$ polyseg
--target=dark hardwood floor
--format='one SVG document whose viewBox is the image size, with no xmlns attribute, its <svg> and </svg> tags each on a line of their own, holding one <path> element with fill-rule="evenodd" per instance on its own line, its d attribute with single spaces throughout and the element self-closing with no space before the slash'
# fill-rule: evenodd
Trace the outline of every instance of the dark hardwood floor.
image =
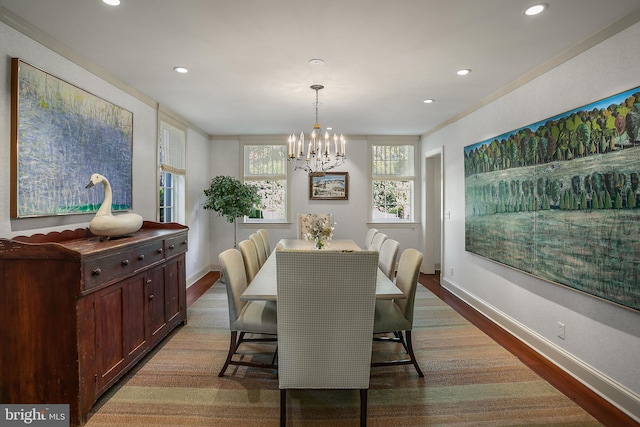
<svg viewBox="0 0 640 427">
<path fill-rule="evenodd" d="M 583 385 L 575 379 L 537 353 L 445 289 L 440 286 L 439 279 L 439 273 L 432 275 L 421 274 L 420 283 L 432 292 L 461 315 L 518 358 L 527 366 L 561 392 L 574 401 L 604 425 L 613 427 L 640 426 L 633 419 Z M 219 272 L 210 272 L 187 289 L 187 307 L 192 304 L 218 280 Z"/>
<path fill-rule="evenodd" d="M 187 307 L 191 306 L 198 299 L 218 280 L 220 276 L 220 272 L 209 272 L 204 276 L 200 279 L 187 288 L 186 296 L 187 300 Z"/>
</svg>

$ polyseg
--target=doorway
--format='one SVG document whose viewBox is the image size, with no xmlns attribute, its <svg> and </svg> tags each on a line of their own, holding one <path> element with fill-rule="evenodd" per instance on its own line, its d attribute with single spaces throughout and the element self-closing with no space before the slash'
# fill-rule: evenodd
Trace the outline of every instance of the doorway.
<svg viewBox="0 0 640 427">
<path fill-rule="evenodd" d="M 438 270 L 442 276 L 443 232 L 444 232 L 443 193 L 444 183 L 442 147 L 425 152 L 424 175 L 422 188 L 423 190 L 423 199 L 424 249 L 423 272 L 427 274 L 435 274 Z"/>
</svg>

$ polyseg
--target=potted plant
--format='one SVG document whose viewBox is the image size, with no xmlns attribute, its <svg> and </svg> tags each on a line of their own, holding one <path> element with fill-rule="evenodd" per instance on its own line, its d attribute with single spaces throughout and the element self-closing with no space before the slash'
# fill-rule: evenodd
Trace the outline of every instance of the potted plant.
<svg viewBox="0 0 640 427">
<path fill-rule="evenodd" d="M 217 211 L 220 216 L 225 216 L 227 221 L 234 224 L 234 249 L 236 246 L 237 236 L 237 232 L 235 224 L 237 218 L 249 215 L 256 210 L 256 206 L 261 202 L 257 187 L 249 184 L 244 184 L 238 180 L 230 176 L 217 176 L 211 180 L 210 185 L 204 192 L 207 199 L 203 207 L 204 209 Z"/>
</svg>

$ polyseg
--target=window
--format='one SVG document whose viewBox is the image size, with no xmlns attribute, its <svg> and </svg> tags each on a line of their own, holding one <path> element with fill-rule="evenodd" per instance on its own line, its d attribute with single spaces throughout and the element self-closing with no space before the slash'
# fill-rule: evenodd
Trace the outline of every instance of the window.
<svg viewBox="0 0 640 427">
<path fill-rule="evenodd" d="M 287 144 L 254 144 L 246 143 L 243 145 L 244 159 L 243 165 L 244 183 L 256 185 L 261 199 L 261 203 L 257 210 L 244 221 L 251 222 L 286 222 L 288 209 L 287 186 Z"/>
<path fill-rule="evenodd" d="M 185 200 L 184 196 L 185 192 L 184 175 L 161 171 L 160 175 L 159 206 L 159 221 L 164 223 L 173 222 L 185 223 L 185 217 L 184 212 Z"/>
<path fill-rule="evenodd" d="M 387 222 L 414 221 L 415 158 L 414 153 L 416 146 L 404 144 L 377 144 L 373 143 L 371 154 L 371 222 Z"/>
<path fill-rule="evenodd" d="M 158 212 L 159 222 L 176 222 L 185 223 L 185 178 L 186 168 L 185 164 L 186 128 L 175 126 L 166 116 L 159 120 L 159 160 L 160 166 L 159 189 L 159 208 Z"/>
</svg>

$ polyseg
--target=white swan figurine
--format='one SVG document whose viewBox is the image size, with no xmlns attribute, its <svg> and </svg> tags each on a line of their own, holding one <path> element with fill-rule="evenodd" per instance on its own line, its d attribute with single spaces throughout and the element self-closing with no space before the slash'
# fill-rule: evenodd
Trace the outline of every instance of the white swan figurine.
<svg viewBox="0 0 640 427">
<path fill-rule="evenodd" d="M 96 173 L 91 176 L 89 184 L 85 188 L 90 188 L 97 184 L 102 183 L 104 188 L 104 199 L 99 209 L 89 225 L 89 229 L 94 235 L 99 236 L 114 237 L 134 233 L 141 228 L 143 221 L 142 216 L 134 213 L 127 213 L 114 216 L 111 211 L 112 201 L 112 192 L 110 184 L 106 177 Z"/>
</svg>

